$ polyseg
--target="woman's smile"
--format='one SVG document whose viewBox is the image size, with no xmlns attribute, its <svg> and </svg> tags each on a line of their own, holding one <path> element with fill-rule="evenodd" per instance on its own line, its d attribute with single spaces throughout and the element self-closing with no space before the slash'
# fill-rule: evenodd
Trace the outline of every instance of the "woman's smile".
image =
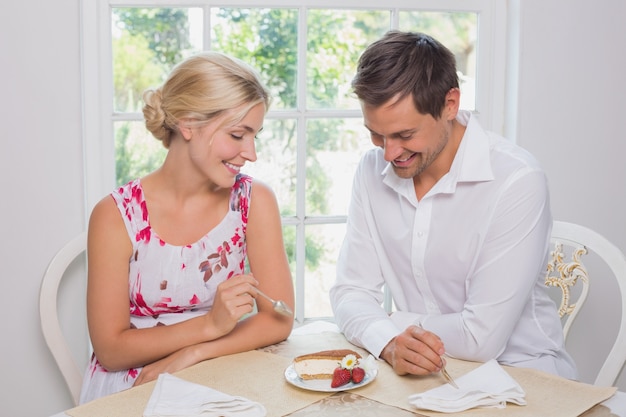
<svg viewBox="0 0 626 417">
<path fill-rule="evenodd" d="M 235 165 L 231 163 L 227 162 L 224 161 L 224 165 L 226 166 L 228 170 L 234 174 L 238 174 L 240 172 L 241 166 Z"/>
</svg>

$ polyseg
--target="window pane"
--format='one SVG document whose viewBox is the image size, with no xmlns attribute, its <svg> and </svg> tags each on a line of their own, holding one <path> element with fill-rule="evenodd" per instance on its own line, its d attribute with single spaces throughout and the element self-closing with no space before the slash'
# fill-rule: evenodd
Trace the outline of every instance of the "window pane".
<svg viewBox="0 0 626 417">
<path fill-rule="evenodd" d="M 297 183 L 296 172 L 296 122 L 292 119 L 269 119 L 265 118 L 264 128 L 257 136 L 255 143 L 257 158 L 256 162 L 247 162 L 244 168 L 244 172 L 262 181 L 270 186 L 276 194 L 280 211 L 283 216 L 294 216 L 296 212 L 296 187 Z"/>
<path fill-rule="evenodd" d="M 297 9 L 253 9 L 217 8 L 212 10 L 212 40 L 211 49 L 227 53 L 243 60 L 251 65 L 261 73 L 263 80 L 269 87 L 274 99 L 272 105 L 272 109 L 296 108 L 297 29 L 298 15 Z"/>
<path fill-rule="evenodd" d="M 365 129 L 361 118 L 336 119 L 327 118 L 310 120 L 307 124 L 306 200 L 306 209 L 307 215 L 346 215 L 351 192 L 353 176 L 360 158 L 365 151 L 373 146 Z"/>
<path fill-rule="evenodd" d="M 461 90 L 461 108 L 468 110 L 475 110 L 476 62 L 476 56 L 478 33 L 478 18 L 476 13 L 470 12 L 435 12 L 413 11 L 404 11 L 399 13 L 399 29 L 407 31 L 423 32 L 435 38 L 451 50 L 455 55 Z"/>
<path fill-rule="evenodd" d="M 355 73 L 357 60 L 366 46 L 390 29 L 390 11 L 358 11 L 327 9 L 313 9 L 308 12 L 307 19 L 308 24 L 307 41 L 307 108 L 322 108 L 355 109 L 359 108 L 357 100 L 352 96 L 350 83 Z"/>
<path fill-rule="evenodd" d="M 330 224 L 326 225 L 308 225 L 305 230 L 306 246 L 305 298 L 305 317 L 309 318 L 333 316 L 329 298 L 329 290 L 335 280 L 337 255 L 341 246 L 345 232 L 345 224 Z"/>
<path fill-rule="evenodd" d="M 201 28 L 197 27 L 198 16 L 202 16 L 202 9 L 146 8 L 113 8 L 112 13 L 112 38 L 114 99 L 113 108 L 115 112 L 140 112 L 143 105 L 142 94 L 148 88 L 161 84 L 173 66 L 186 57 L 201 50 Z"/>
<path fill-rule="evenodd" d="M 166 148 L 151 133 L 146 130 L 143 120 L 134 122 L 114 122 L 115 142 L 116 168 L 116 185 L 121 186 L 134 179 L 145 175 L 159 167 L 162 163 L 167 152 Z"/>
</svg>

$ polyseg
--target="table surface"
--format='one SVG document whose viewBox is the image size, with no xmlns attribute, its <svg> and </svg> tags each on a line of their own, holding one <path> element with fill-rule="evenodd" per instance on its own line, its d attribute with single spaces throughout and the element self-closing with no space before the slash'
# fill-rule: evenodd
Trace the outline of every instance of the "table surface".
<svg viewBox="0 0 626 417">
<path fill-rule="evenodd" d="M 382 403 L 358 394 L 358 391 L 341 391 L 320 399 L 305 407 L 286 415 L 292 417 L 323 416 L 341 416 L 352 417 L 356 415 L 364 417 L 374 416 L 403 417 L 422 416 L 417 411 L 413 412 L 400 408 Z M 588 417 L 626 417 L 626 392 L 617 392 L 614 396 L 588 410 L 581 416 Z M 315 334 L 325 332 L 339 332 L 333 323 L 325 322 L 315 322 L 294 329 L 293 336 L 300 335 Z M 294 352 L 289 343 L 282 343 L 259 350 L 283 356 L 292 357 L 303 352 Z M 69 417 L 64 411 L 50 417 Z M 316 351 L 315 347 L 311 346 L 311 351 Z"/>
</svg>

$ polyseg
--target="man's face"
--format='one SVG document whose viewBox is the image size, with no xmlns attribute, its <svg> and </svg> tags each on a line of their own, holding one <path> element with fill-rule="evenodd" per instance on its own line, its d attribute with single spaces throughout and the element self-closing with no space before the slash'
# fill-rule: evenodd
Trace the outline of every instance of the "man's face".
<svg viewBox="0 0 626 417">
<path fill-rule="evenodd" d="M 396 174 L 402 178 L 412 178 L 418 176 L 435 164 L 439 156 L 447 146 L 450 135 L 450 122 L 448 117 L 434 118 L 430 115 L 420 114 L 415 108 L 412 97 L 410 95 L 398 101 L 392 100 L 376 108 L 363 104 L 364 123 L 371 135 L 371 140 L 374 145 L 384 149 L 384 159 L 391 163 Z M 444 109 L 444 115 L 448 110 Z"/>
</svg>

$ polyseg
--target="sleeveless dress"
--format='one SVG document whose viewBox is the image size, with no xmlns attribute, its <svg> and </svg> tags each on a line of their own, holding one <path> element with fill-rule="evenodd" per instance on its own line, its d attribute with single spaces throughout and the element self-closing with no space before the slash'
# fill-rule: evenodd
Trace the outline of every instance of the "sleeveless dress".
<svg viewBox="0 0 626 417">
<path fill-rule="evenodd" d="M 185 246 L 175 246 L 163 241 L 151 227 L 142 187 L 139 179 L 129 182 L 111 194 L 122 216 L 133 246 L 133 253 L 129 263 L 130 327 L 143 328 L 177 323 L 206 313 L 213 306 L 217 285 L 233 276 L 244 273 L 246 250 L 245 238 L 252 177 L 239 174 L 231 191 L 228 212 L 219 224 L 196 242 Z M 84 376 L 80 400 L 81 404 L 131 387 L 142 368 L 134 368 L 122 371 L 108 372 L 100 364 L 93 354 Z"/>
</svg>

